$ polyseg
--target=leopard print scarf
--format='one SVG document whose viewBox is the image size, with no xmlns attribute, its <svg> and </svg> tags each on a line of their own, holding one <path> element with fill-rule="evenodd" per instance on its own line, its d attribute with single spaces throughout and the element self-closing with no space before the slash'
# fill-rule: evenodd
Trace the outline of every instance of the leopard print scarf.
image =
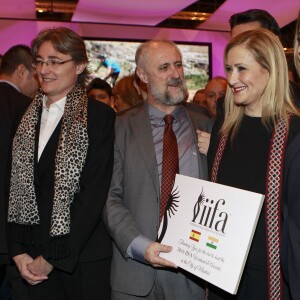
<svg viewBox="0 0 300 300">
<path fill-rule="evenodd" d="M 51 238 L 56 237 L 62 237 L 70 234 L 70 207 L 74 198 L 74 194 L 80 190 L 79 180 L 86 158 L 88 147 L 87 118 L 87 98 L 85 89 L 77 84 L 74 89 L 67 95 L 65 107 L 55 160 L 55 172 L 54 195 L 50 234 Z M 32 103 L 24 115 L 16 133 L 13 144 L 13 152 L 10 193 L 8 215 L 8 221 L 9 225 L 14 224 L 22 228 L 40 224 L 40 220 L 34 185 L 34 176 L 36 132 L 36 128 L 38 123 L 44 95 L 40 90 Z M 18 235 L 22 235 L 22 231 Z"/>
</svg>

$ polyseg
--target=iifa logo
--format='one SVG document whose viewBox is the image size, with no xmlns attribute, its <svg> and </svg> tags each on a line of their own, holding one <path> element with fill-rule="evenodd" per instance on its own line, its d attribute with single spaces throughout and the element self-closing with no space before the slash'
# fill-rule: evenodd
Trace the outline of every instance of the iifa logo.
<svg viewBox="0 0 300 300">
<path fill-rule="evenodd" d="M 226 225 L 228 220 L 228 214 L 220 209 L 219 206 L 225 206 L 226 203 L 224 199 L 220 199 L 216 201 L 214 200 L 206 199 L 202 188 L 202 191 L 197 200 L 194 206 L 192 222 L 197 223 L 201 225 L 222 233 L 225 234 Z"/>
</svg>

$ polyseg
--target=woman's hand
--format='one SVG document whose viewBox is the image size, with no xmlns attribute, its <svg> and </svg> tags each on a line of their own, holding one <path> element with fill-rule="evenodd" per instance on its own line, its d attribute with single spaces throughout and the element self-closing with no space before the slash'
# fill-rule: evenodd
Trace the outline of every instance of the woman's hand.
<svg viewBox="0 0 300 300">
<path fill-rule="evenodd" d="M 13 257 L 13 259 L 20 273 L 21 277 L 29 283 L 29 284 L 34 285 L 38 284 L 47 279 L 48 279 L 48 277 L 44 275 L 35 274 L 30 271 L 28 267 L 34 261 L 33 258 L 26 253 Z"/>
</svg>

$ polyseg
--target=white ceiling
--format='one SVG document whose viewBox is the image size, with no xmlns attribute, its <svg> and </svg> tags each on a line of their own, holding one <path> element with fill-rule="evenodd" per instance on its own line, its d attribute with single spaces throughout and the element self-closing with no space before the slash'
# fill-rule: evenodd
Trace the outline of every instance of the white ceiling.
<svg viewBox="0 0 300 300">
<path fill-rule="evenodd" d="M 226 0 L 221 7 L 205 22 L 199 26 L 199 29 L 220 30 L 229 29 L 228 20 L 232 14 L 250 9 L 263 9 L 269 12 L 276 20 L 281 28 L 293 21 L 297 18 L 298 12 L 300 8 L 300 0 L 235 0 Z"/>
<path fill-rule="evenodd" d="M 148 1 L 138 0 L 79 0 L 77 7 L 72 20 L 78 22 L 138 25 L 155 26 L 172 15 L 188 6 L 196 1 L 193 0 L 152 0 Z M 281 27 L 285 26 L 296 19 L 300 5 L 300 0 L 228 0 L 206 21 L 197 28 L 205 30 L 210 30 L 225 31 L 229 30 L 228 18 L 234 13 L 252 8 L 258 8 L 266 10 L 275 17 Z M 35 19 L 35 0 L 0 0 L 0 18 Z"/>
<path fill-rule="evenodd" d="M 148 1 L 138 0 L 94 0 L 79 0 L 76 11 L 73 15 L 73 21 L 119 24 L 144 25 L 154 26 L 175 13 L 195 2 L 194 0 L 178 0 L 174 1 L 170 0 L 152 0 Z"/>
</svg>

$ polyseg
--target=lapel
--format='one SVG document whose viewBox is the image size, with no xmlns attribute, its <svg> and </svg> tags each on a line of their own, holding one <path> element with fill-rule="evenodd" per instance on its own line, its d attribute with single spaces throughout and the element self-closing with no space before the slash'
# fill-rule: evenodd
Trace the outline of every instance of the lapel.
<svg viewBox="0 0 300 300">
<path fill-rule="evenodd" d="M 294 157 L 299 153 L 300 149 L 300 133 L 296 135 L 292 142 L 288 146 L 286 150 L 285 161 L 285 177 L 288 176 L 289 170 L 290 170 L 290 166 L 293 161 Z"/>
<path fill-rule="evenodd" d="M 149 117 L 146 105 L 143 105 L 137 110 L 136 114 L 130 117 L 129 120 L 130 127 L 135 139 L 142 157 L 147 167 L 147 169 L 151 177 L 157 193 L 159 195 L 160 191 L 159 190 L 159 180 L 157 168 L 157 164 L 155 150 L 153 143 L 153 139 Z"/>
</svg>

